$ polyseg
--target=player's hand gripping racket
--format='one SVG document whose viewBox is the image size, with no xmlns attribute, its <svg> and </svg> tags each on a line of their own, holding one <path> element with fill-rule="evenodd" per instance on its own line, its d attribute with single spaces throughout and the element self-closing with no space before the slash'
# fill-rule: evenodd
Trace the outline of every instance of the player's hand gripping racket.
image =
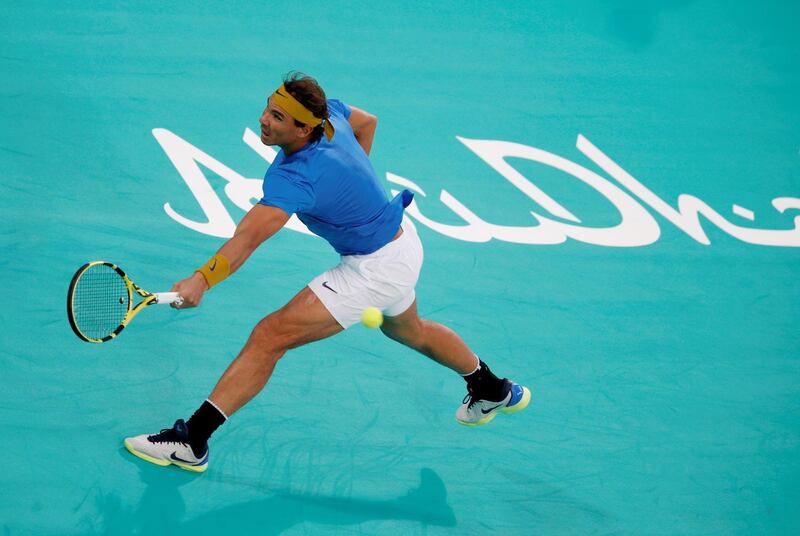
<svg viewBox="0 0 800 536">
<path fill-rule="evenodd" d="M 114 338 L 129 324 L 133 317 L 146 307 L 155 304 L 180 304 L 184 301 L 177 292 L 151 293 L 140 288 L 116 265 L 102 261 L 93 261 L 84 265 L 77 270 L 70 283 L 67 300 L 67 311 L 70 324 L 76 335 L 84 341 L 95 343 L 101 343 Z M 134 306 L 133 301 L 134 292 L 144 299 Z"/>
</svg>

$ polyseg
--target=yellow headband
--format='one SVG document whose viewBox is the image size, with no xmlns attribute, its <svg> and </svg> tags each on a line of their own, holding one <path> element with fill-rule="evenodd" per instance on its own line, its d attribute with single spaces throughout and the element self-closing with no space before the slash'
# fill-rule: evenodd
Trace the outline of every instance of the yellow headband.
<svg viewBox="0 0 800 536">
<path fill-rule="evenodd" d="M 284 85 L 281 85 L 271 96 L 275 105 L 280 107 L 296 120 L 310 126 L 315 127 L 324 121 L 324 132 L 329 142 L 334 134 L 334 127 L 328 118 L 322 119 L 318 118 L 310 111 L 298 101 L 285 89 Z"/>
</svg>

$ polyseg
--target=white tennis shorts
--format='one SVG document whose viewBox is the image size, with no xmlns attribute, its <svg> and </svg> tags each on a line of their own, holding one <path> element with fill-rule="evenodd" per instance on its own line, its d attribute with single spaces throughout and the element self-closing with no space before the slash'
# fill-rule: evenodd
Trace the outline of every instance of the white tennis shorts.
<svg viewBox="0 0 800 536">
<path fill-rule="evenodd" d="M 401 226 L 404 232 L 400 237 L 372 253 L 365 255 L 343 255 L 338 265 L 313 279 L 308 285 L 336 320 L 345 329 L 360 321 L 364 308 L 375 307 L 379 309 L 387 316 L 396 316 L 407 310 L 415 300 L 415 288 L 423 261 L 423 250 L 420 240 L 412 223 L 404 221 Z"/>
</svg>

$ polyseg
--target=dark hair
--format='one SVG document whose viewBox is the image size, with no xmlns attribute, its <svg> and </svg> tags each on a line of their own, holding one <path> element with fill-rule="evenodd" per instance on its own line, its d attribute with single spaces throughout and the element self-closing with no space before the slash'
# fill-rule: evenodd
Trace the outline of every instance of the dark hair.
<svg viewBox="0 0 800 536">
<path fill-rule="evenodd" d="M 294 98 L 302 104 L 316 117 L 321 119 L 328 120 L 328 112 L 326 96 L 324 91 L 316 80 L 316 79 L 301 72 L 293 71 L 285 76 L 283 82 L 285 88 Z M 310 142 L 315 142 L 320 139 L 324 132 L 324 122 L 313 129 L 310 138 Z M 306 126 L 305 123 L 300 122 L 295 119 L 295 125 L 299 127 Z"/>
</svg>

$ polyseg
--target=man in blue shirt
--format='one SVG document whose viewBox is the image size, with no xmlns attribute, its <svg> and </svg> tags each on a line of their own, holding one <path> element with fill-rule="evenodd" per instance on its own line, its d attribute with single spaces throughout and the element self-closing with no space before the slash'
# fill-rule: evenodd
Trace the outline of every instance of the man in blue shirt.
<svg viewBox="0 0 800 536">
<path fill-rule="evenodd" d="M 414 196 L 406 190 L 389 200 L 368 159 L 377 123 L 377 117 L 337 100 L 329 100 L 314 78 L 297 73 L 286 77 L 283 84 L 271 95 L 261 117 L 261 142 L 282 148 L 265 174 L 262 199 L 243 217 L 234 234 L 204 266 L 172 287 L 184 300 L 180 308 L 198 306 L 205 291 L 237 270 L 257 247 L 283 227 L 294 213 L 313 232 L 328 241 L 341 256 L 340 264 L 315 278 L 283 307 L 264 318 L 254 328 L 247 343 L 188 422 L 179 419 L 171 429 L 127 438 L 124 446 L 136 456 L 159 465 L 174 464 L 191 471 L 204 471 L 208 465 L 208 438 L 230 416 L 265 387 L 277 362 L 289 349 L 332 336 L 357 322 L 366 308 L 375 306 L 384 313 L 383 333 L 464 376 L 468 393 L 455 415 L 459 423 L 472 426 L 488 423 L 498 412 L 513 413 L 528 406 L 531 391 L 517 383 L 496 377 L 455 332 L 443 325 L 418 317 L 414 290 L 423 261 L 423 249 L 413 225 L 403 222 L 403 211 Z"/>
</svg>

